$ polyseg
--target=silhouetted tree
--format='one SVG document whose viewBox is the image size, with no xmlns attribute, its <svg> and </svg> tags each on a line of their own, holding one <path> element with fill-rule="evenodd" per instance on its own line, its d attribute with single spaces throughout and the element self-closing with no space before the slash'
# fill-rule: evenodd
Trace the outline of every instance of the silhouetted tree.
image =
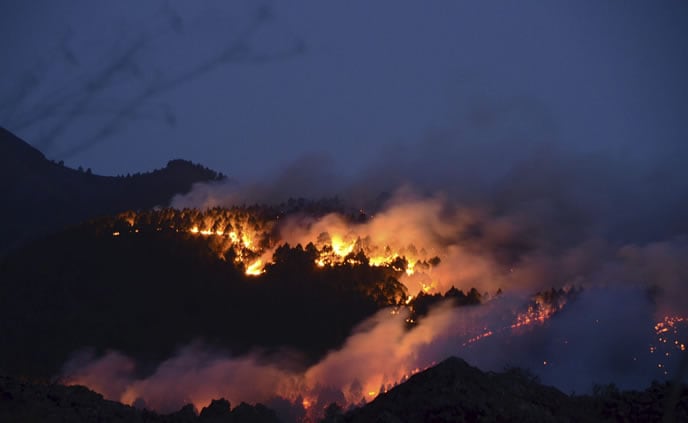
<svg viewBox="0 0 688 423">
<path fill-rule="evenodd" d="M 336 423 L 344 421 L 343 414 L 343 410 L 341 406 L 336 403 L 332 403 L 325 408 L 323 423 Z"/>
</svg>

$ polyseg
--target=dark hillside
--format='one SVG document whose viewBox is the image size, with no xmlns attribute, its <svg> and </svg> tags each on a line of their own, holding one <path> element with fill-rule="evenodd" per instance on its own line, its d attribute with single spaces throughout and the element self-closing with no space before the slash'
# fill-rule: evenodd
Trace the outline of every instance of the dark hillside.
<svg viewBox="0 0 688 423">
<path fill-rule="evenodd" d="M 31 422 L 41 423 L 64 422 L 98 422 L 201 423 L 223 422 L 250 423 L 275 423 L 279 421 L 272 410 L 260 404 L 254 406 L 243 403 L 233 407 L 227 400 L 216 400 L 200 410 L 196 410 L 190 404 L 171 414 L 161 415 L 152 411 L 138 409 L 113 401 L 105 400 L 101 395 L 81 386 L 64 386 L 57 384 L 45 384 L 33 383 L 0 376 L 0 422 Z"/>
<path fill-rule="evenodd" d="M 399 283 L 390 276 L 390 269 L 365 265 L 316 268 L 313 248 L 283 246 L 279 248 L 268 271 L 260 276 L 247 276 L 230 251 L 224 260 L 212 249 L 212 238 L 172 231 L 127 232 L 115 237 L 110 230 L 98 231 L 98 222 L 78 226 L 9 253 L 0 260 L 0 345 L 0 374 L 51 377 L 75 350 L 85 347 L 119 350 L 144 362 L 157 362 L 170 356 L 177 348 L 198 340 L 238 354 L 254 347 L 268 349 L 287 347 L 303 352 L 312 361 L 344 341 L 354 326 L 387 303 L 385 294 L 399 289 Z"/>
<path fill-rule="evenodd" d="M 334 407 L 330 408 L 329 422 L 366 422 L 377 421 L 400 422 L 502 422 L 585 422 L 616 421 L 639 422 L 660 421 L 668 410 L 666 401 L 673 387 L 669 383 L 661 384 L 656 383 L 643 391 L 620 391 L 612 387 L 597 387 L 593 396 L 567 395 L 555 388 L 543 385 L 527 371 L 511 369 L 501 373 L 484 372 L 453 356 L 434 367 L 411 377 L 408 381 L 379 396 L 369 404 L 343 415 Z M 677 419 L 668 421 L 686 421 L 688 417 L 688 387 L 683 386 L 673 417 Z"/>
<path fill-rule="evenodd" d="M 97 216 L 108 215 L 131 209 L 146 209 L 159 205 L 168 205 L 173 196 L 190 190 L 193 183 L 220 179 L 222 175 L 198 165 L 182 160 L 171 160 L 165 168 L 146 173 L 123 177 L 111 177 L 95 175 L 88 170 L 75 170 L 49 160 L 39 151 L 0 126 L 0 196 L 2 203 L 0 215 L 4 224 L 0 228 L 0 254 L 21 245 L 30 240 Z"/>
</svg>

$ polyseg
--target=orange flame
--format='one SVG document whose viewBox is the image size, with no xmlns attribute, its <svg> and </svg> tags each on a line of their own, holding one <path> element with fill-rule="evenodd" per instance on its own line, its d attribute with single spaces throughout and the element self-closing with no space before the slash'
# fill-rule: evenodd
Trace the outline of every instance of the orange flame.
<svg viewBox="0 0 688 423">
<path fill-rule="evenodd" d="M 203 211 L 186 209 L 182 210 L 163 209 L 155 211 L 138 213 L 128 212 L 119 215 L 119 220 L 127 225 L 128 229 L 119 227 L 111 233 L 113 237 L 119 236 L 124 232 L 135 233 L 150 231 L 184 233 L 206 237 L 213 240 L 210 245 L 219 259 L 224 260 L 228 251 L 233 249 L 235 262 L 245 270 L 246 275 L 257 276 L 265 273 L 267 265 L 272 264 L 272 254 L 278 246 L 286 241 L 280 237 L 272 238 L 279 232 L 274 230 L 279 220 L 260 219 L 245 209 L 214 209 Z M 436 279 L 427 276 L 431 266 L 427 265 L 428 256 L 424 249 L 419 249 L 426 255 L 420 255 L 413 245 L 397 249 L 387 245 L 378 245 L 368 238 L 363 239 L 351 228 L 334 225 L 315 239 L 310 240 L 316 247 L 318 254 L 313 264 L 319 268 L 334 266 L 367 264 L 376 267 L 388 267 L 399 274 L 399 281 L 408 286 L 410 281 L 403 278 L 423 276 L 410 283 L 425 293 L 435 293 L 441 285 Z M 362 263 L 360 259 L 351 254 L 364 253 L 369 263 Z"/>
<path fill-rule="evenodd" d="M 263 261 L 259 259 L 247 266 L 245 273 L 252 276 L 257 276 L 265 272 L 263 262 Z"/>
</svg>

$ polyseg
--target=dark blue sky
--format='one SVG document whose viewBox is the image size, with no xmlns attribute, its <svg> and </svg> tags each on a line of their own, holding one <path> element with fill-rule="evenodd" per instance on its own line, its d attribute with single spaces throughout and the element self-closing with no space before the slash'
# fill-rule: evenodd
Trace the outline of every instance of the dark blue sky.
<svg viewBox="0 0 688 423">
<path fill-rule="evenodd" d="M 490 165 L 514 159 L 544 145 L 579 151 L 600 151 L 636 158 L 683 154 L 688 133 L 688 5 L 684 2 L 612 2 L 590 1 L 545 2 L 367 1 L 329 2 L 310 0 L 268 3 L 271 15 L 238 47 L 234 43 L 257 19 L 256 2 L 230 2 L 43 0 L 29 1 L 3 1 L 0 16 L 0 59 L 2 64 L 0 123 L 42 149 L 49 158 L 93 168 L 95 173 L 116 174 L 161 168 L 170 158 L 186 158 L 245 180 L 308 155 L 328 158 L 333 173 L 353 173 L 391 151 L 430 148 L 439 164 L 470 150 L 489 173 Z M 198 66 L 234 44 L 234 58 L 147 96 L 146 90 Z M 105 79 L 103 71 L 132 46 L 139 47 Z M 55 107 L 41 114 L 44 105 L 54 103 Z M 303 53 L 290 54 L 303 43 Z"/>
</svg>

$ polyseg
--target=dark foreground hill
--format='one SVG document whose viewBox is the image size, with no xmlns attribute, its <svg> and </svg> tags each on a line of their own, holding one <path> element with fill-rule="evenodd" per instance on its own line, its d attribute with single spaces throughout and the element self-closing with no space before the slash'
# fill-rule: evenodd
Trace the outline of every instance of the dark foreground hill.
<svg viewBox="0 0 688 423">
<path fill-rule="evenodd" d="M 21 423 L 26 422 L 44 423 L 61 422 L 98 422 L 197 423 L 243 422 L 262 423 L 273 423 L 279 421 L 273 411 L 259 404 L 254 406 L 243 403 L 233 408 L 227 400 L 215 400 L 198 414 L 192 405 L 187 405 L 176 413 L 161 415 L 151 411 L 138 409 L 113 401 L 105 400 L 101 395 L 81 386 L 64 386 L 57 384 L 38 384 L 28 383 L 5 377 L 0 377 L 0 421 Z"/>
<path fill-rule="evenodd" d="M 528 420 L 541 422 L 551 420 L 571 418 L 582 420 L 584 416 L 574 400 L 555 388 L 540 385 L 526 373 L 515 370 L 499 374 L 482 372 L 459 358 L 451 358 L 434 367 L 413 377 L 409 381 L 382 395 L 362 409 L 354 411 L 347 416 L 346 421 L 370 421 L 379 417 L 402 418 L 406 421 L 474 421 L 484 419 L 489 421 Z"/>
<path fill-rule="evenodd" d="M 535 377 L 520 369 L 512 369 L 501 373 L 483 372 L 458 358 L 451 358 L 436 366 L 412 377 L 408 381 L 381 395 L 364 407 L 352 411 L 344 415 L 334 416 L 329 421 L 350 422 L 368 422 L 373 421 L 396 422 L 516 421 L 521 422 L 633 421 L 640 422 L 660 421 L 668 410 L 667 401 L 673 387 L 669 384 L 654 384 L 644 391 L 632 391 L 620 392 L 612 386 L 596 387 L 594 396 L 579 396 L 567 395 L 555 388 L 540 384 Z M 682 393 L 673 415 L 676 421 L 688 421 L 688 387 L 683 386 Z"/>
<path fill-rule="evenodd" d="M 147 209 L 158 205 L 167 206 L 175 194 L 189 192 L 193 183 L 220 179 L 222 175 L 198 165 L 182 160 L 170 161 L 165 168 L 147 173 L 124 177 L 111 177 L 95 175 L 88 170 L 75 170 L 49 160 L 39 151 L 0 126 L 0 196 L 2 203 L 0 210 L 0 256 L 8 250 L 38 237 L 97 216 L 113 214 L 125 210 Z"/>
<path fill-rule="evenodd" d="M 579 422 L 616 421 L 639 422 L 661 421 L 664 417 L 671 421 L 688 421 L 688 387 L 684 386 L 671 415 L 665 414 L 670 410 L 667 403 L 673 387 L 669 384 L 654 384 L 645 390 L 620 392 L 611 387 L 600 388 L 591 396 L 569 396 L 554 388 L 542 385 L 525 371 L 514 369 L 501 373 L 482 372 L 457 358 L 451 358 L 436 366 L 418 374 L 366 405 L 343 414 L 339 406 L 332 404 L 324 411 L 326 422 Z M 155 422 L 273 422 L 278 420 L 273 411 L 261 405 L 241 404 L 232 410 L 228 401 L 216 400 L 198 414 L 190 404 L 174 414 L 160 415 L 150 411 L 140 410 L 111 401 L 83 387 L 28 383 L 0 376 L 0 421 L 35 422 L 55 422 L 59 421 L 82 422 L 100 421 Z"/>
</svg>

